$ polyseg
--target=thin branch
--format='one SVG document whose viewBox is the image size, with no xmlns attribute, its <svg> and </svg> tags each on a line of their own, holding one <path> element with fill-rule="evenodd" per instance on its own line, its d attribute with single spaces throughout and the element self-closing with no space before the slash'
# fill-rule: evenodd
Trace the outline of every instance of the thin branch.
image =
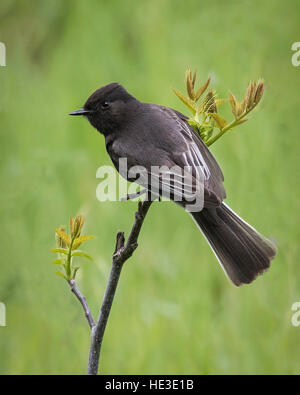
<svg viewBox="0 0 300 395">
<path fill-rule="evenodd" d="M 135 215 L 135 220 L 126 244 L 125 243 L 124 232 L 118 232 L 116 238 L 116 248 L 112 260 L 112 266 L 107 286 L 101 308 L 98 320 L 94 327 L 92 329 L 90 350 L 88 368 L 88 375 L 97 375 L 99 367 L 99 362 L 102 342 L 105 330 L 115 294 L 122 269 L 123 265 L 131 256 L 137 247 L 138 245 L 138 239 L 142 225 L 152 202 L 151 200 L 146 200 L 143 202 L 139 202 L 138 209 Z"/>
<path fill-rule="evenodd" d="M 86 318 L 88 322 L 91 329 L 95 326 L 95 323 L 92 314 L 84 296 L 82 295 L 77 286 L 75 280 L 70 280 L 68 282 L 70 286 L 71 290 L 75 295 L 81 304 L 84 310 Z"/>
<path fill-rule="evenodd" d="M 135 193 L 129 194 L 128 193 L 125 197 L 121 198 L 121 201 L 125 201 L 132 200 L 136 198 L 141 196 L 147 192 L 147 190 L 146 189 L 142 189 L 140 190 Z"/>
</svg>

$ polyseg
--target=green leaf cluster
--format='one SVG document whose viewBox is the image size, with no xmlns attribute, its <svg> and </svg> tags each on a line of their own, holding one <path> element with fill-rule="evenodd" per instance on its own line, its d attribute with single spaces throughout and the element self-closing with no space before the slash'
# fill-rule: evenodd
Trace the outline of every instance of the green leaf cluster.
<svg viewBox="0 0 300 395">
<path fill-rule="evenodd" d="M 88 259 L 92 261 L 92 257 L 84 251 L 78 249 L 82 243 L 95 238 L 94 236 L 86 235 L 82 236 L 81 234 L 82 228 L 84 224 L 84 216 L 78 216 L 74 219 L 70 217 L 70 234 L 66 234 L 64 227 L 61 227 L 55 230 L 56 241 L 57 247 L 52 249 L 51 248 L 51 252 L 58 254 L 58 258 L 51 262 L 51 264 L 60 265 L 62 266 L 63 271 L 57 271 L 56 274 L 62 277 L 68 281 L 74 280 L 78 271 L 80 267 L 78 265 L 74 265 L 74 257 L 83 257 Z"/>
<path fill-rule="evenodd" d="M 246 115 L 255 108 L 262 98 L 265 88 L 264 81 L 261 79 L 255 82 L 250 82 L 242 101 L 240 103 L 231 92 L 228 99 L 217 99 L 217 95 L 215 91 L 211 89 L 206 91 L 211 81 L 210 78 L 202 85 L 197 89 L 195 88 L 196 78 L 196 70 L 193 74 L 191 70 L 187 70 L 186 75 L 186 84 L 187 96 L 175 89 L 173 90 L 177 97 L 183 102 L 193 115 L 188 122 L 204 141 L 208 147 L 217 140 L 226 132 L 247 121 Z M 229 100 L 234 118 L 232 121 L 228 121 L 218 113 L 218 106 Z"/>
</svg>

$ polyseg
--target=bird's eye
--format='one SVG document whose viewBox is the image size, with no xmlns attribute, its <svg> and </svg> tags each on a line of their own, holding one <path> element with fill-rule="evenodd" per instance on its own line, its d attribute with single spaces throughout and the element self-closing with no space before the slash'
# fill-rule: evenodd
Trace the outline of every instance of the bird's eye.
<svg viewBox="0 0 300 395">
<path fill-rule="evenodd" d="M 107 109 L 110 105 L 110 103 L 106 101 L 101 104 L 102 109 Z"/>
</svg>

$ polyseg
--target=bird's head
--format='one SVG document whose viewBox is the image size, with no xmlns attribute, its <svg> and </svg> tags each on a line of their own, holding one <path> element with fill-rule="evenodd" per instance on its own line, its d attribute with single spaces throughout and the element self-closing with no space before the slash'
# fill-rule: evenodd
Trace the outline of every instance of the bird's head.
<svg viewBox="0 0 300 395">
<path fill-rule="evenodd" d="M 137 102 L 135 98 L 126 91 L 124 87 L 117 83 L 111 83 L 100 88 L 93 93 L 87 100 L 82 109 L 70 113 L 70 115 L 77 116 L 85 116 L 89 121 L 97 130 L 105 135 L 109 133 L 124 124 L 129 107 L 128 104 L 134 101 Z"/>
</svg>

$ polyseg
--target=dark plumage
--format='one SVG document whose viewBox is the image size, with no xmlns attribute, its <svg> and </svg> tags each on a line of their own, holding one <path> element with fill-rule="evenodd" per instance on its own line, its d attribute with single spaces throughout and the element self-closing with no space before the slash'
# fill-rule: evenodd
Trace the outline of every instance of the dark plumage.
<svg viewBox="0 0 300 395">
<path fill-rule="evenodd" d="M 276 255 L 276 249 L 273 244 L 235 214 L 223 201 L 226 196 L 223 184 L 224 178 L 221 170 L 213 156 L 201 139 L 187 123 L 187 118 L 182 114 L 169 108 L 153 104 L 139 102 L 120 85 L 114 82 L 99 89 L 90 96 L 81 110 L 75 111 L 70 115 L 84 115 L 96 129 L 104 135 L 107 151 L 115 166 L 119 171 L 119 158 L 127 158 L 129 168 L 137 165 L 145 167 L 151 174 L 151 166 L 167 166 L 171 168 L 176 165 L 183 169 L 186 165 L 195 170 L 199 165 L 203 170 L 204 206 L 201 211 L 190 213 L 209 243 L 227 275 L 235 285 L 250 283 L 260 274 L 269 268 L 271 259 Z M 196 169 L 192 176 L 193 184 L 197 184 Z M 176 194 L 176 187 L 170 184 L 172 191 Z M 186 206 L 183 201 L 179 205 Z"/>
</svg>

